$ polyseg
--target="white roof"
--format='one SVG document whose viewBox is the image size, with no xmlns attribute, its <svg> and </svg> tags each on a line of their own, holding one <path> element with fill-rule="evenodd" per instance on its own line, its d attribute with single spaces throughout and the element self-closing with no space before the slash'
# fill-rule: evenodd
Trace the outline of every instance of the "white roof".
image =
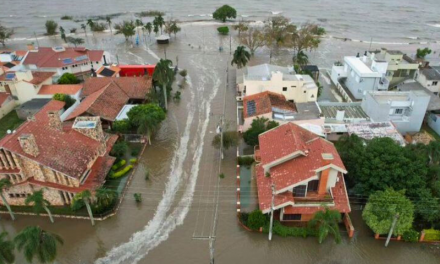
<svg viewBox="0 0 440 264">
<path fill-rule="evenodd" d="M 361 77 L 382 77 L 382 73 L 372 71 L 360 58 L 352 56 L 348 57 L 344 58 L 346 64 L 347 64 Z"/>
<path fill-rule="evenodd" d="M 124 106 L 118 114 L 115 120 L 119 121 L 120 120 L 128 119 L 127 113 L 131 110 L 131 108 L 135 107 L 137 105 L 128 104 L 126 105 L 124 105 Z"/>
</svg>

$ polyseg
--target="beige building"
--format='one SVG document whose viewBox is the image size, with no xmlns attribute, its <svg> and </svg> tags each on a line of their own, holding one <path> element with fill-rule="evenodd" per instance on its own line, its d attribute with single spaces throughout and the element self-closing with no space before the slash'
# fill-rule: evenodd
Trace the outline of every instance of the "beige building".
<svg viewBox="0 0 440 264">
<path fill-rule="evenodd" d="M 288 101 L 296 103 L 313 102 L 317 100 L 318 88 L 312 78 L 308 75 L 300 75 L 295 73 L 293 69 L 289 69 L 288 67 L 284 67 L 266 64 L 248 67 L 243 76 L 243 82 L 238 87 L 238 91 L 239 95 L 237 99 L 242 100 L 244 96 L 248 96 L 267 91 L 282 94 Z"/>
<path fill-rule="evenodd" d="M 92 191 L 101 186 L 115 159 L 108 155 L 110 150 L 117 139 L 117 135 L 109 135 L 103 132 L 99 117 L 78 117 L 71 126 L 63 123 L 59 118 L 64 106 L 64 102 L 52 100 L 44 108 L 17 129 L 15 133 L 7 134 L 0 142 L 0 179 L 7 178 L 13 185 L 9 188 L 2 191 L 8 203 L 12 205 L 24 205 L 25 198 L 37 190 L 44 189 L 44 196 L 52 205 L 59 206 L 71 204 L 73 198 L 76 193 L 86 190 Z"/>
<path fill-rule="evenodd" d="M 52 72 L 42 72 L 26 70 L 27 71 L 8 71 L 1 75 L 0 76 L 0 92 L 5 92 L 11 94 L 17 105 L 18 104 L 22 104 L 34 98 L 36 98 L 40 90 L 43 85 L 48 85 L 52 84 L 52 76 L 55 74 Z"/>
<path fill-rule="evenodd" d="M 15 103 L 11 95 L 4 92 L 0 92 L 0 119 L 2 118 L 14 109 L 15 105 Z"/>
<path fill-rule="evenodd" d="M 430 67 L 422 69 L 420 69 L 416 74 L 416 78 L 415 76 L 416 81 L 420 83 L 423 87 L 427 88 L 428 90 L 432 92 L 436 95 L 438 95 L 440 91 L 440 67 L 438 66 L 436 67 Z"/>
</svg>

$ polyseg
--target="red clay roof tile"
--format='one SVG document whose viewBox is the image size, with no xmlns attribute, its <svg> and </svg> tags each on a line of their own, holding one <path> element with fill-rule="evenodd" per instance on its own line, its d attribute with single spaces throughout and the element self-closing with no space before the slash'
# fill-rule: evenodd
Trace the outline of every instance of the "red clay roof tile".
<svg viewBox="0 0 440 264">
<path fill-rule="evenodd" d="M 104 51 L 100 50 L 89 50 L 82 48 L 65 48 L 65 51 L 55 52 L 52 47 L 41 47 L 36 51 L 30 51 L 26 57 L 23 62 L 24 65 L 35 65 L 40 68 L 59 68 L 74 64 L 80 63 L 86 61 L 101 61 L 104 53 Z M 75 58 L 79 58 L 82 56 L 87 56 L 87 58 L 79 61 L 75 60 Z M 71 63 L 65 64 L 64 59 L 71 59 Z"/>
<path fill-rule="evenodd" d="M 245 118 L 249 117 L 256 116 L 268 113 L 271 113 L 273 108 L 276 108 L 292 112 L 297 112 L 295 104 L 287 101 L 284 95 L 268 91 L 263 92 L 252 95 L 243 97 L 243 113 Z M 248 109 L 248 102 L 253 101 L 255 102 L 255 113 L 249 114 Z"/>
</svg>

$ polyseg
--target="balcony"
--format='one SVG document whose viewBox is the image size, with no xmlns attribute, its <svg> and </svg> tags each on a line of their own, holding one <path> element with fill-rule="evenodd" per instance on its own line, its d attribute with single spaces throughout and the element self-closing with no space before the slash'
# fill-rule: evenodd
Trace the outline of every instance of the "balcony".
<svg viewBox="0 0 440 264">
<path fill-rule="evenodd" d="M 327 193 L 323 195 L 319 195 L 317 191 L 311 191 L 307 192 L 305 197 L 294 197 L 294 201 L 295 205 L 313 204 L 322 205 L 320 204 L 330 205 L 334 205 L 334 199 L 330 188 L 330 192 Z"/>
</svg>

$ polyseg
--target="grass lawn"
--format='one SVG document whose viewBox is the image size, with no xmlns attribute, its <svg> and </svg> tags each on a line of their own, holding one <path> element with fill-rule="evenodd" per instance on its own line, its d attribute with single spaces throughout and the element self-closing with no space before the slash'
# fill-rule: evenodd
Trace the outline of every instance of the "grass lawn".
<svg viewBox="0 0 440 264">
<path fill-rule="evenodd" d="M 18 118 L 16 111 L 11 111 L 10 113 L 5 116 L 1 119 L 0 120 L 0 138 L 3 138 L 6 134 L 7 130 L 13 130 L 15 129 L 21 124 L 25 121 Z"/>
</svg>

